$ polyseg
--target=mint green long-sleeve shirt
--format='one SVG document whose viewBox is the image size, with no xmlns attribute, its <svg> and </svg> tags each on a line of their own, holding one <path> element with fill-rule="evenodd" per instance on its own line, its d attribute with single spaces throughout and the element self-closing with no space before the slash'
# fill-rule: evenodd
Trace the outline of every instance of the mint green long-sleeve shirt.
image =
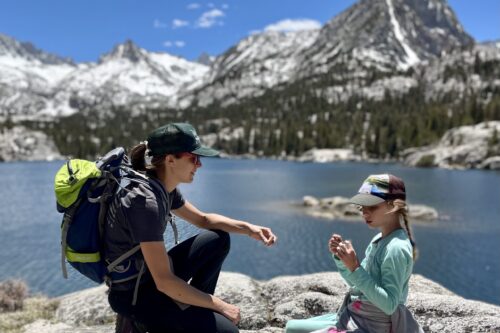
<svg viewBox="0 0 500 333">
<path fill-rule="evenodd" d="M 364 259 L 356 270 L 352 272 L 348 270 L 341 260 L 333 256 L 336 265 L 341 275 L 350 287 L 353 299 L 368 300 L 388 315 L 392 315 L 399 304 L 405 304 L 408 293 L 408 284 L 413 268 L 413 262 L 412 247 L 407 234 L 403 229 L 397 229 L 390 234 L 383 238 L 380 233 L 372 239 L 366 250 Z"/>
</svg>

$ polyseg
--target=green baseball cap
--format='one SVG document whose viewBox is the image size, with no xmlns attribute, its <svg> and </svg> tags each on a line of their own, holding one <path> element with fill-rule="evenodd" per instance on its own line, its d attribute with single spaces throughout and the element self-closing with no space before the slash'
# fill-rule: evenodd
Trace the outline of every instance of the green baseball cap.
<svg viewBox="0 0 500 333">
<path fill-rule="evenodd" d="M 200 139 L 192 125 L 185 123 L 170 123 L 156 129 L 150 133 L 147 140 L 148 142 L 149 156 L 158 156 L 168 154 L 175 154 L 185 152 L 189 152 L 201 156 L 212 157 L 220 154 L 217 150 L 207 147 L 201 145 Z"/>
</svg>

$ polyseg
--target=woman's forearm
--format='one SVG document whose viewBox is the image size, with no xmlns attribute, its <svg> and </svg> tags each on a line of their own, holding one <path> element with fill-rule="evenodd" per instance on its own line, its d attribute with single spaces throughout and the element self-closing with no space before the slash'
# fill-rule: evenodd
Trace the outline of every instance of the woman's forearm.
<svg viewBox="0 0 500 333">
<path fill-rule="evenodd" d="M 211 213 L 205 215 L 206 219 L 206 229 L 214 229 L 221 230 L 232 233 L 236 233 L 249 235 L 250 232 L 249 223 L 243 221 L 232 219 L 228 217 L 217 214 Z"/>
<path fill-rule="evenodd" d="M 212 295 L 203 292 L 190 285 L 183 280 L 174 275 L 170 277 L 161 279 L 156 285 L 159 290 L 176 301 L 187 304 L 210 309 L 220 311 L 223 303 L 220 299 Z"/>
</svg>

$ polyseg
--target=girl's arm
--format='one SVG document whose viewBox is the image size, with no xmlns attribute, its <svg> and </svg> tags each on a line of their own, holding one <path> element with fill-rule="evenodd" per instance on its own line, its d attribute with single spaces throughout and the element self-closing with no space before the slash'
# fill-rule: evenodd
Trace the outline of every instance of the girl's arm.
<svg viewBox="0 0 500 333">
<path fill-rule="evenodd" d="M 180 208 L 173 210 L 174 214 L 191 223 L 201 228 L 222 230 L 228 232 L 245 234 L 257 240 L 261 241 L 268 246 L 272 245 L 277 241 L 277 237 L 273 233 L 270 228 L 254 225 L 250 223 L 230 218 L 219 214 L 205 213 L 199 210 L 193 205 L 187 201 Z"/>
<path fill-rule="evenodd" d="M 336 266 L 338 270 L 338 271 L 349 287 L 351 287 L 355 286 L 353 282 L 351 282 L 349 278 L 351 274 L 351 272 L 344 264 L 340 258 L 333 254 L 332 253 L 332 257 Z M 362 265 L 364 265 L 365 258 L 361 264 Z"/>
<path fill-rule="evenodd" d="M 354 287 L 353 283 L 348 280 L 348 276 L 350 272 L 350 271 L 338 256 L 338 250 L 339 246 L 343 241 L 342 236 L 338 234 L 333 234 L 330 239 L 329 242 L 329 249 L 332 255 L 333 260 L 336 265 L 338 270 L 342 277 L 349 287 Z"/>
<path fill-rule="evenodd" d="M 375 281 L 362 266 L 358 266 L 355 270 L 346 274 L 346 279 L 352 283 L 364 294 L 367 299 L 388 315 L 392 315 L 398 306 L 404 286 L 410 275 L 413 263 L 411 252 L 399 246 L 387 247 L 387 252 L 382 260 L 381 267 L 381 280 L 380 284 Z"/>
</svg>

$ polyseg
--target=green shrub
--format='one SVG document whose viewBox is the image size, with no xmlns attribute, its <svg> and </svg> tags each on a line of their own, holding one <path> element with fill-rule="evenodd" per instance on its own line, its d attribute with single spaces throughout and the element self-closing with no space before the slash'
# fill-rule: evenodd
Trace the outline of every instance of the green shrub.
<svg viewBox="0 0 500 333">
<path fill-rule="evenodd" d="M 20 280 L 8 280 L 0 283 L 0 313 L 14 311 L 22 309 L 24 300 L 27 296 L 28 290 L 27 284 Z"/>
</svg>

